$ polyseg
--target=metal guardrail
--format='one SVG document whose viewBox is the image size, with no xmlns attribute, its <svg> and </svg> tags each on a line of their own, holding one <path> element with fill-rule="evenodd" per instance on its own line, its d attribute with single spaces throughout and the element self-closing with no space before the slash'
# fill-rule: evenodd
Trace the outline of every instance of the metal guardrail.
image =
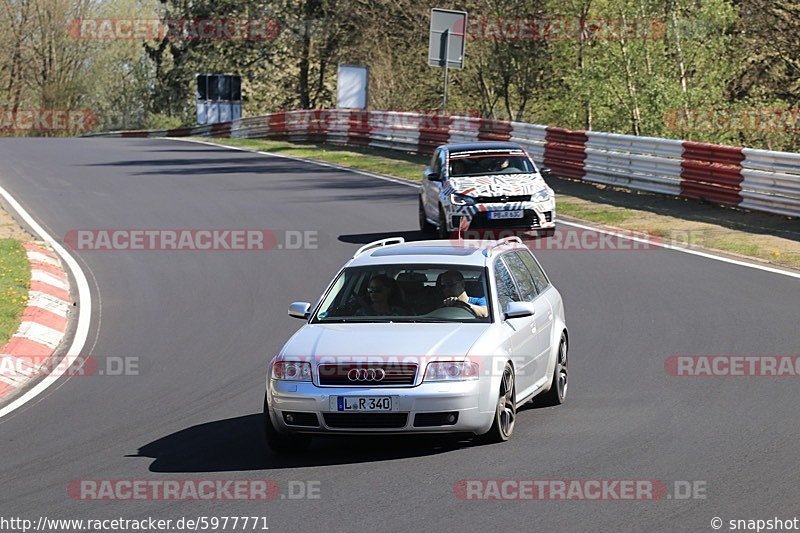
<svg viewBox="0 0 800 533">
<path fill-rule="evenodd" d="M 744 156 L 742 167 L 743 180 L 741 193 L 743 200 L 739 206 L 754 210 L 765 211 L 792 216 L 800 215 L 800 154 L 751 149 L 746 148 L 741 150 Z"/>
</svg>

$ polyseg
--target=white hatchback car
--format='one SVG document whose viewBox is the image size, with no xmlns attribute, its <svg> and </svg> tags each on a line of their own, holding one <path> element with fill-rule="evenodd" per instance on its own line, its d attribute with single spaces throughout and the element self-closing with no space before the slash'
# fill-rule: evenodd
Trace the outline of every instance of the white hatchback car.
<svg viewBox="0 0 800 533">
<path fill-rule="evenodd" d="M 515 236 L 498 241 L 432 241 L 406 242 L 401 238 L 386 239 L 363 246 L 341 270 L 314 307 L 304 301 L 291 304 L 288 315 L 308 321 L 269 363 L 264 406 L 264 421 L 268 443 L 275 452 L 305 449 L 314 433 L 470 433 L 490 442 L 506 441 L 513 432 L 517 408 L 538 395 L 548 405 L 562 404 L 567 394 L 568 338 L 562 298 L 528 248 Z"/>
<path fill-rule="evenodd" d="M 538 168 L 526 151 L 519 144 L 507 142 L 478 142 L 476 143 L 442 145 L 435 150 L 430 165 L 425 170 L 420 192 L 418 207 L 420 230 L 428 232 L 437 229 L 440 238 L 451 236 L 457 229 L 478 231 L 483 230 L 503 232 L 503 230 L 534 231 L 540 236 L 552 236 L 555 230 L 556 208 L 555 194 L 542 177 L 548 175 L 550 169 Z"/>
</svg>

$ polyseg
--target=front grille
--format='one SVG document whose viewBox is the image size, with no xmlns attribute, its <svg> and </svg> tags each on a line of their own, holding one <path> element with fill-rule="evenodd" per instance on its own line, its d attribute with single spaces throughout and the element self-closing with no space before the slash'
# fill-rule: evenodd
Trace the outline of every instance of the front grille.
<svg viewBox="0 0 800 533">
<path fill-rule="evenodd" d="M 452 425 L 456 424 L 458 420 L 458 412 L 439 412 L 435 413 L 419 413 L 414 416 L 414 427 L 428 427 Z"/>
<path fill-rule="evenodd" d="M 418 366 L 417 364 L 377 364 L 353 363 L 351 364 L 323 364 L 318 367 L 319 383 L 323 386 L 367 386 L 372 387 L 395 386 L 406 386 L 414 384 Z M 371 369 L 375 370 L 382 369 L 385 373 L 385 377 L 379 381 L 351 381 L 348 374 L 354 369 L 360 370 Z"/>
<path fill-rule="evenodd" d="M 473 217 L 470 225 L 470 229 L 514 228 L 523 228 L 527 229 L 540 227 L 539 219 L 534 210 L 524 210 L 524 214 L 523 218 L 490 220 L 486 212 L 477 212 Z"/>
<path fill-rule="evenodd" d="M 510 196 L 482 196 L 474 197 L 477 204 L 478 203 L 496 203 L 519 202 L 527 202 L 531 200 L 531 195 L 514 195 Z"/>
<path fill-rule="evenodd" d="M 401 428 L 405 427 L 408 419 L 408 413 L 323 413 L 324 420 L 327 426 L 334 428 L 360 429 Z"/>
<path fill-rule="evenodd" d="M 316 413 L 292 412 L 283 412 L 283 419 L 287 425 L 313 427 L 319 427 L 319 422 Z"/>
</svg>

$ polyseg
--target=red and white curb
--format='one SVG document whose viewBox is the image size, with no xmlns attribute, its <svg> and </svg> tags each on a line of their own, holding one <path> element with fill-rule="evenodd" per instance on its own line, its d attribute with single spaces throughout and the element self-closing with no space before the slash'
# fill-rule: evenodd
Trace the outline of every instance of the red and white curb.
<svg viewBox="0 0 800 533">
<path fill-rule="evenodd" d="M 27 306 L 23 312 L 18 330 L 0 351 L 0 401 L 14 394 L 30 381 L 39 377 L 42 370 L 49 368 L 50 360 L 66 335 L 71 305 L 69 278 L 56 254 L 43 243 L 24 243 L 31 270 L 31 278 Z"/>
<path fill-rule="evenodd" d="M 75 322 L 74 333 L 70 327 L 71 341 L 59 363 L 62 368 L 71 368 L 83 351 L 88 339 L 93 313 L 93 304 L 91 292 L 86 275 L 78 263 L 57 240 L 52 237 L 48 232 L 4 187 L 0 186 L 0 196 L 10 208 L 31 231 L 49 246 L 56 255 L 45 250 L 43 257 L 38 255 L 34 256 L 41 263 L 48 264 L 48 255 L 51 260 L 57 256 L 64 268 L 68 270 L 74 283 L 70 288 L 72 299 L 76 304 L 70 308 L 69 320 Z M 31 402 L 36 400 L 61 378 L 64 372 L 51 372 L 42 379 L 0 408 L 0 424 L 4 423 L 4 419 Z M 50 260 L 50 266 L 54 266 Z"/>
</svg>

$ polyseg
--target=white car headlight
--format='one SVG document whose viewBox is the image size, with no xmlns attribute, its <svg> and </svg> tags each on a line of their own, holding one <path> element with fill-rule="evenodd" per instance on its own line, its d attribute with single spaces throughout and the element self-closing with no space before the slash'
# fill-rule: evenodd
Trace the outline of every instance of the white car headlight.
<svg viewBox="0 0 800 533">
<path fill-rule="evenodd" d="M 549 188 L 545 188 L 540 190 L 532 195 L 532 201 L 536 202 L 540 202 L 547 201 L 552 195 L 553 191 Z"/>
<path fill-rule="evenodd" d="M 471 196 L 455 193 L 451 193 L 450 198 L 450 202 L 454 205 L 471 205 L 475 204 L 475 199 Z"/>
<path fill-rule="evenodd" d="M 479 379 L 479 365 L 475 362 L 432 362 L 428 364 L 424 378 L 424 381 L 458 381 Z"/>
<path fill-rule="evenodd" d="M 271 379 L 291 381 L 311 381 L 311 366 L 309 362 L 283 361 L 277 361 L 272 364 Z"/>
</svg>

